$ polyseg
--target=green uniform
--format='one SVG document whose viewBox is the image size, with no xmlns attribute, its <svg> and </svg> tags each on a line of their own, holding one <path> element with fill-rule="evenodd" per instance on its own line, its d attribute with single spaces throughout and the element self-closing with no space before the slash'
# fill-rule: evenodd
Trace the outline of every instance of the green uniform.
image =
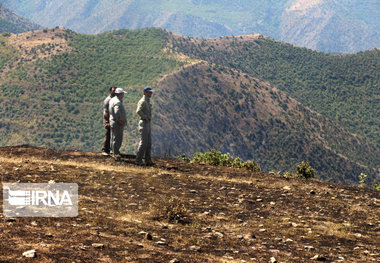
<svg viewBox="0 0 380 263">
<path fill-rule="evenodd" d="M 144 156 L 146 163 L 152 163 L 151 156 L 151 118 L 152 106 L 150 100 L 150 98 L 144 95 L 138 103 L 136 112 L 140 117 L 141 119 L 138 125 L 138 129 L 140 134 L 140 142 L 138 148 L 137 156 L 136 158 L 136 162 L 141 163 Z M 149 121 L 144 120 L 149 118 Z"/>
<path fill-rule="evenodd" d="M 126 112 L 121 99 L 120 100 L 118 96 L 115 96 L 110 100 L 109 105 L 110 120 L 111 132 L 110 146 L 112 154 L 120 154 L 119 150 L 121 146 L 123 138 L 123 130 L 127 123 L 126 114 Z M 123 121 L 123 125 L 120 125 L 119 121 Z"/>
</svg>

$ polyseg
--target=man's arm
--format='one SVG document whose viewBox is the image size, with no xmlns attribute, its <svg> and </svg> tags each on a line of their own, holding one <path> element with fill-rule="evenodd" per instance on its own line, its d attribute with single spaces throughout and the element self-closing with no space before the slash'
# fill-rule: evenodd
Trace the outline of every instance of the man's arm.
<svg viewBox="0 0 380 263">
<path fill-rule="evenodd" d="M 104 114 L 105 126 L 107 127 L 111 126 L 110 125 L 109 121 L 110 123 L 110 115 L 108 109 L 107 112 L 106 110 Z"/>
<path fill-rule="evenodd" d="M 121 106 L 120 103 L 117 103 L 114 107 L 114 112 L 116 120 L 120 125 L 121 126 L 125 125 L 124 124 L 124 123 L 121 117 L 121 113 L 122 113 L 120 109 Z"/>
<path fill-rule="evenodd" d="M 145 106 L 145 101 L 140 101 L 138 104 L 136 111 L 136 112 L 141 118 L 142 119 L 147 121 L 148 122 L 150 121 L 148 117 L 144 114 L 143 110 Z"/>
</svg>

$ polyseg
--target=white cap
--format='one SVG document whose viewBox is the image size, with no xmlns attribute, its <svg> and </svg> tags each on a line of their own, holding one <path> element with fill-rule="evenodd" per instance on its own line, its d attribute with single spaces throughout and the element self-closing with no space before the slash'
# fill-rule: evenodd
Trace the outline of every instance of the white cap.
<svg viewBox="0 0 380 263">
<path fill-rule="evenodd" d="M 128 93 L 122 89 L 122 88 L 118 88 L 115 90 L 115 94 Z"/>
</svg>

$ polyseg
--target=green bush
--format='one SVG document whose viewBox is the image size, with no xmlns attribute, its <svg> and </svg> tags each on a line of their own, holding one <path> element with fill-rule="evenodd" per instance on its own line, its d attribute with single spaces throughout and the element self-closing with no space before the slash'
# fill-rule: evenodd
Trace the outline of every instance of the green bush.
<svg viewBox="0 0 380 263">
<path fill-rule="evenodd" d="M 308 178 L 314 178 L 314 174 L 315 170 L 312 168 L 310 166 L 309 162 L 305 161 L 302 161 L 301 163 L 296 166 L 296 171 L 297 171 L 296 175 L 299 177 Z"/>
<path fill-rule="evenodd" d="M 222 166 L 250 170 L 248 171 L 260 172 L 259 166 L 253 161 L 249 160 L 245 162 L 238 157 L 234 158 L 228 154 L 223 154 L 219 151 L 213 149 L 204 153 L 198 152 L 194 154 L 192 159 L 183 154 L 178 158 L 182 160 L 189 161 L 194 163 L 198 163 L 216 166 Z"/>
<path fill-rule="evenodd" d="M 366 187 L 366 180 L 368 176 L 366 174 L 362 173 L 359 175 L 359 187 L 364 188 Z"/>
</svg>

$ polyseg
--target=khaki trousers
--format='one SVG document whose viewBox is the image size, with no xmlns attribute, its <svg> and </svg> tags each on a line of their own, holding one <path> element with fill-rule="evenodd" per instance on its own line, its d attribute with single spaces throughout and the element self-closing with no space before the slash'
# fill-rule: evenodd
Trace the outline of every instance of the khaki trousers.
<svg viewBox="0 0 380 263">
<path fill-rule="evenodd" d="M 152 143 L 151 138 L 151 123 L 150 121 L 148 122 L 144 120 L 140 120 L 138 128 L 140 135 L 140 142 L 138 148 L 137 156 L 136 158 L 136 162 L 142 162 L 143 157 L 145 157 L 145 162 L 147 163 L 152 162 L 151 157 L 151 147 Z"/>
</svg>

